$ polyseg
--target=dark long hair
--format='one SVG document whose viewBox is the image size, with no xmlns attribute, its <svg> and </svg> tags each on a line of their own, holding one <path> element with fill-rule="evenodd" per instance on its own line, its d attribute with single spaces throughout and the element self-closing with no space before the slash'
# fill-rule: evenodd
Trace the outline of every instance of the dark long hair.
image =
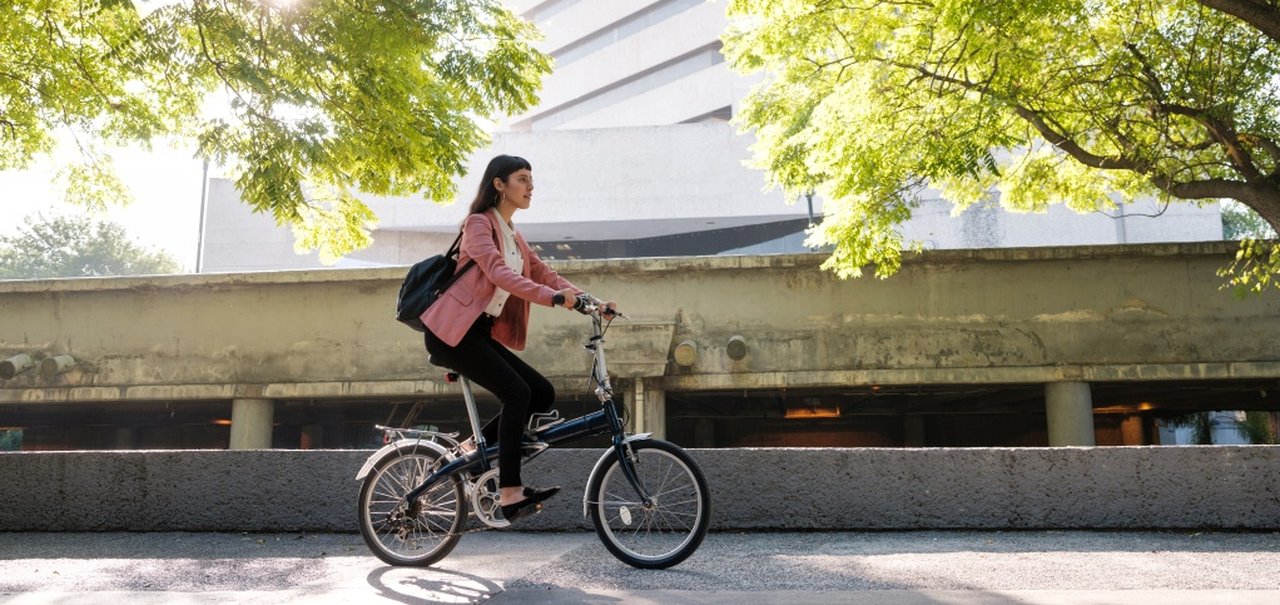
<svg viewBox="0 0 1280 605">
<path fill-rule="evenodd" d="M 517 156 L 499 155 L 491 160 L 486 169 L 482 178 L 476 195 L 469 208 L 469 214 L 481 213 L 497 206 L 500 200 L 500 193 L 493 184 L 495 178 L 501 179 L 505 183 L 511 174 L 522 169 L 531 170 L 531 165 L 526 159 Z"/>
</svg>

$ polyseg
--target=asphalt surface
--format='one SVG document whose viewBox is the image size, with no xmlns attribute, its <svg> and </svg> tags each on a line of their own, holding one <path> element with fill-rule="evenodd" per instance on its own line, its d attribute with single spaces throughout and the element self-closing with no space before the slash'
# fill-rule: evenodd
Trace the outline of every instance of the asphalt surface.
<svg viewBox="0 0 1280 605">
<path fill-rule="evenodd" d="M 1022 532 L 712 533 L 693 557 L 669 571 L 634 570 L 611 557 L 592 533 L 493 532 L 467 534 L 451 555 L 433 568 L 389 568 L 370 554 L 357 534 L 69 533 L 0 533 L 0 604 L 307 603 L 675 604 L 700 605 L 883 603 L 894 605 L 1124 604 L 1280 604 L 1280 533 L 1026 531 Z"/>
</svg>

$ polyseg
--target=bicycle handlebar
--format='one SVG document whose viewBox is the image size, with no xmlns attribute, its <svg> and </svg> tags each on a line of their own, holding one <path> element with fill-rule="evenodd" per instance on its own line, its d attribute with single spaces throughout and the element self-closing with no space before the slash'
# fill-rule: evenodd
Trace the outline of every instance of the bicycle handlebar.
<svg viewBox="0 0 1280 605">
<path fill-rule="evenodd" d="M 611 307 L 606 307 L 604 302 L 587 293 L 583 293 L 576 296 L 573 309 L 585 315 L 589 315 L 598 312 L 608 317 L 617 317 L 626 318 L 626 316 Z"/>
</svg>

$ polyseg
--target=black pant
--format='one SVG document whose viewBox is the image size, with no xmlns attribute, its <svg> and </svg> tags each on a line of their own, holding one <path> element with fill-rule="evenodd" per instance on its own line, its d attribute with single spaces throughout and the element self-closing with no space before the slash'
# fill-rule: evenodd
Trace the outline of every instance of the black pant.
<svg viewBox="0 0 1280 605">
<path fill-rule="evenodd" d="M 509 350 L 492 338 L 493 318 L 483 313 L 455 347 L 448 346 L 428 330 L 425 335 L 425 346 L 435 362 L 455 371 L 494 394 L 502 402 L 502 412 L 483 427 L 482 434 L 487 442 L 492 443 L 496 440 L 499 446 L 500 487 L 510 487 L 523 485 L 520 474 L 521 440 L 530 417 L 535 413 L 550 411 L 555 399 L 555 389 L 548 380 Z"/>
</svg>

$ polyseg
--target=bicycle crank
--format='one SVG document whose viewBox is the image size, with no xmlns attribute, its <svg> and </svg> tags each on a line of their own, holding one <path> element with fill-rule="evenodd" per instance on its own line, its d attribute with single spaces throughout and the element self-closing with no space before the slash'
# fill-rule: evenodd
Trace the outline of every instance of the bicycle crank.
<svg viewBox="0 0 1280 605">
<path fill-rule="evenodd" d="M 471 506 L 477 518 L 485 525 L 491 528 L 499 529 L 509 527 L 511 523 L 501 516 L 499 477 L 499 469 L 495 467 L 484 473 L 474 480 L 470 486 Z"/>
</svg>

